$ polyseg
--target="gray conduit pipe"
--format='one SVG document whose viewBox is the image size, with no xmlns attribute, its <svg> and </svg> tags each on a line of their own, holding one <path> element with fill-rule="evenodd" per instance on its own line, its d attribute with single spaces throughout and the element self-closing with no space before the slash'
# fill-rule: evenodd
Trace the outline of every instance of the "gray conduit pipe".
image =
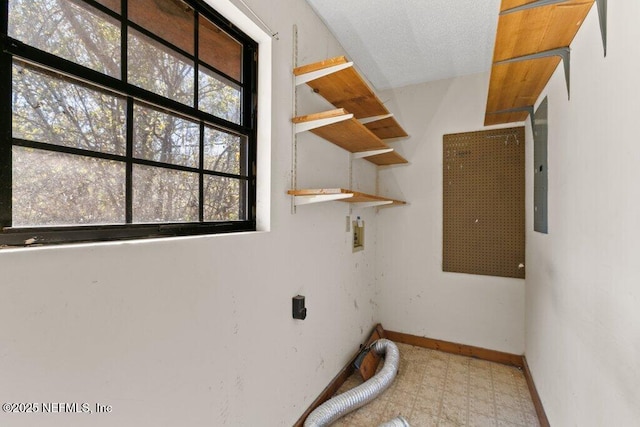
<svg viewBox="0 0 640 427">
<path fill-rule="evenodd" d="M 379 339 L 372 346 L 373 350 L 380 355 L 384 355 L 385 360 L 382 369 L 374 376 L 362 384 L 356 387 L 330 399 L 315 409 L 306 419 L 304 423 L 304 427 L 323 427 L 329 425 L 343 416 L 365 405 L 373 400 L 391 385 L 397 373 L 399 361 L 399 351 L 397 347 L 393 342 L 386 339 Z M 405 424 L 391 424 L 398 426 L 409 426 L 403 418 Z"/>
</svg>

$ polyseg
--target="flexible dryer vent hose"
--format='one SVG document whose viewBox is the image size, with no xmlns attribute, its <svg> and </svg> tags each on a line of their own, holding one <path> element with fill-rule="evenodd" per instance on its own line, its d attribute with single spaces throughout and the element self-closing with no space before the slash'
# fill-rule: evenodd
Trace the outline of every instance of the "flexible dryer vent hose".
<svg viewBox="0 0 640 427">
<path fill-rule="evenodd" d="M 409 423 L 408 422 L 404 417 L 400 416 L 397 417 L 389 421 L 378 426 L 379 427 L 410 427 Z"/>
<path fill-rule="evenodd" d="M 390 386 L 395 378 L 398 370 L 399 360 L 399 351 L 397 347 L 393 342 L 386 339 L 379 339 L 372 346 L 373 350 L 378 354 L 384 356 L 385 360 L 382 369 L 375 375 L 367 381 L 360 385 L 330 399 L 315 409 L 307 418 L 304 423 L 304 427 L 321 427 L 329 425 L 343 416 L 365 405 L 373 400 Z M 386 424 L 384 425 L 410 427 L 404 418 L 400 417 L 390 421 L 390 423 L 399 422 L 394 424 Z"/>
</svg>

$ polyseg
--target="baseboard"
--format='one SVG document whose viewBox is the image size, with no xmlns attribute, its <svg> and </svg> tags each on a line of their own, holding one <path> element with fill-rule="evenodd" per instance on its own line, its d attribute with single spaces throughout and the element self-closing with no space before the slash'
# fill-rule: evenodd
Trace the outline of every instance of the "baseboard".
<svg viewBox="0 0 640 427">
<path fill-rule="evenodd" d="M 532 399 L 538 418 L 541 427 L 551 427 L 547 417 L 539 395 L 536 388 L 528 365 L 525 357 L 523 355 L 523 370 L 528 386 Z"/>
<path fill-rule="evenodd" d="M 297 421 L 294 425 L 294 427 L 302 427 L 305 420 L 313 410 L 332 397 L 347 379 L 352 375 L 355 370 L 354 366 L 355 358 L 337 374 L 330 383 L 321 393 Z"/>
<path fill-rule="evenodd" d="M 385 332 L 387 338 L 393 341 L 425 348 L 442 351 L 448 353 L 457 354 L 517 367 L 522 369 L 524 365 L 522 355 L 518 355 L 461 344 L 418 336 L 387 330 Z"/>
<path fill-rule="evenodd" d="M 360 351 L 357 352 L 349 362 L 333 379 L 329 384 L 313 402 L 309 407 L 295 423 L 293 427 L 302 427 L 305 420 L 311 412 L 334 395 L 337 391 L 344 383 L 355 371 L 354 364 Z M 374 341 L 380 338 L 385 338 L 386 333 L 380 324 L 377 324 L 373 329 L 366 342 L 360 347 L 362 348 L 370 344 Z"/>
</svg>

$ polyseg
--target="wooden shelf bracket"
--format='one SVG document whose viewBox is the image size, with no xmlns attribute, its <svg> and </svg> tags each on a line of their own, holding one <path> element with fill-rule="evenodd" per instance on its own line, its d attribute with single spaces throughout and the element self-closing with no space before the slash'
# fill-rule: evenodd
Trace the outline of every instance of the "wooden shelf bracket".
<svg viewBox="0 0 640 427">
<path fill-rule="evenodd" d="M 347 120 L 353 118 L 353 114 L 343 114 L 338 116 L 322 118 L 298 123 L 295 123 L 295 132 L 299 133 L 319 128 Z"/>
<path fill-rule="evenodd" d="M 526 4 L 508 9 L 501 12 L 500 11 L 500 15 L 505 15 L 522 11 L 534 8 L 546 6 L 569 1 L 570 0 L 538 0 Z"/>
<path fill-rule="evenodd" d="M 348 62 L 339 64 L 306 73 L 299 75 L 295 76 L 295 82 L 296 86 L 298 86 L 317 79 L 337 72 L 353 66 L 353 62 Z"/>
<path fill-rule="evenodd" d="M 517 57 L 503 60 L 493 63 L 497 65 L 545 58 L 553 56 L 558 56 L 563 60 L 565 78 L 568 95 L 568 99 L 570 99 L 570 48 L 568 46 L 553 49 L 545 51 Z"/>
<path fill-rule="evenodd" d="M 355 195 L 352 193 L 341 193 L 339 194 L 328 194 L 306 195 L 298 195 L 294 196 L 294 204 L 297 206 L 325 202 L 339 200 L 344 199 L 351 198 Z"/>
<path fill-rule="evenodd" d="M 382 115 L 369 117 L 358 119 L 360 123 L 364 125 L 365 124 L 370 123 L 388 118 L 394 117 L 394 115 L 392 114 L 384 114 L 386 115 Z"/>
<path fill-rule="evenodd" d="M 354 205 L 359 208 L 363 208 L 374 207 L 385 205 L 389 205 L 393 204 L 393 201 L 389 200 L 388 201 L 384 201 L 364 202 L 359 202 L 351 203 Z"/>
<path fill-rule="evenodd" d="M 598 11 L 602 42 L 603 43 L 604 55 L 606 58 L 607 50 L 607 0 L 596 0 L 596 4 Z"/>
<path fill-rule="evenodd" d="M 535 129 L 534 106 L 532 105 L 528 105 L 530 106 L 525 106 L 496 111 L 491 112 L 487 112 L 487 114 L 502 114 L 522 112 L 527 112 L 529 115 L 531 122 L 532 129 Z"/>
<path fill-rule="evenodd" d="M 352 159 L 366 158 L 367 157 L 393 152 L 395 150 L 392 148 L 388 148 L 386 149 L 374 150 L 359 152 L 351 153 Z"/>
</svg>

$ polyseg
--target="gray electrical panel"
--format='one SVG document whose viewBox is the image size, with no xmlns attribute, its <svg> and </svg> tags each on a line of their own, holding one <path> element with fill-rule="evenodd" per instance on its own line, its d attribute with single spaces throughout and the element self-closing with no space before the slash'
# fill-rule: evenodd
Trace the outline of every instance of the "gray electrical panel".
<svg viewBox="0 0 640 427">
<path fill-rule="evenodd" d="M 548 233 L 548 211 L 547 207 L 548 185 L 547 143 L 548 137 L 548 104 L 546 96 L 538 108 L 535 113 L 534 138 L 534 230 L 546 234 Z"/>
</svg>

